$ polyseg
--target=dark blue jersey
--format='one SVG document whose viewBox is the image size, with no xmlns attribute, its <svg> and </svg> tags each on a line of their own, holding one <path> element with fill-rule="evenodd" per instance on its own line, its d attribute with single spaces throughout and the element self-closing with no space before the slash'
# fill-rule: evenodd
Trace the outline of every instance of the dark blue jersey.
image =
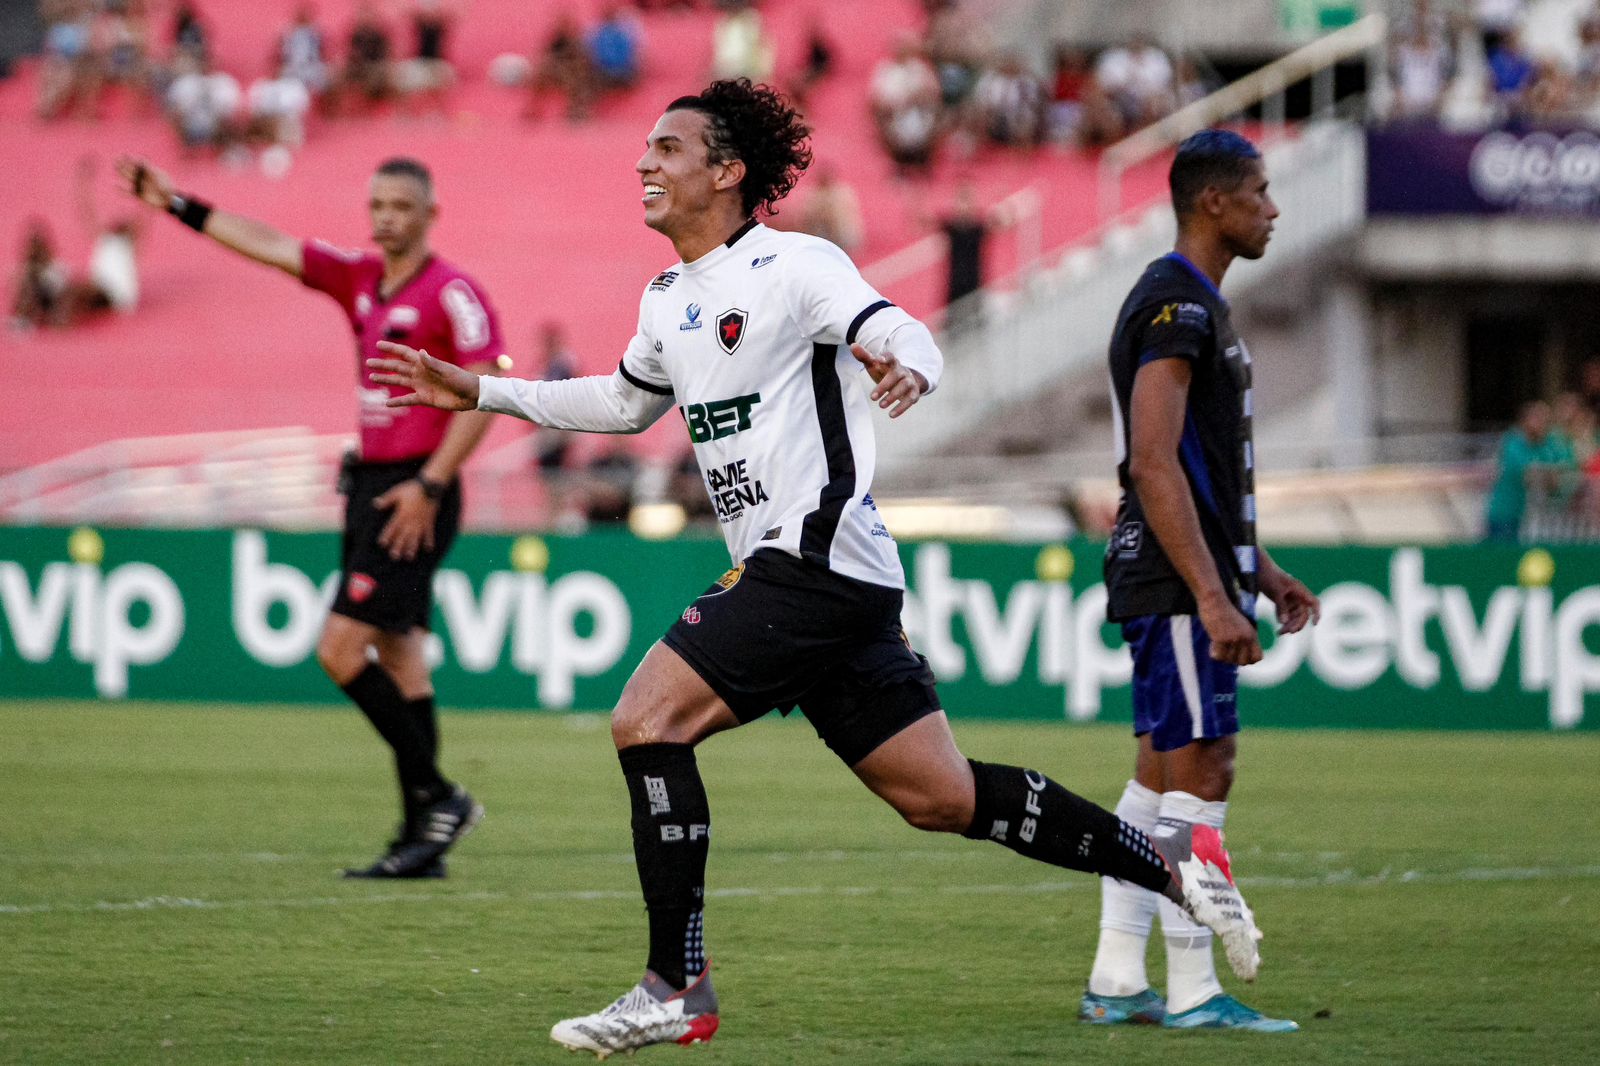
<svg viewBox="0 0 1600 1066">
<path fill-rule="evenodd" d="M 1104 561 L 1109 617 L 1113 622 L 1150 614 L 1193 614 L 1197 602 L 1150 531 L 1142 503 L 1129 478 L 1132 392 L 1138 368 L 1152 361 L 1171 358 L 1188 360 L 1192 373 L 1179 455 L 1202 532 L 1222 580 L 1245 612 L 1253 618 L 1257 587 L 1257 563 L 1253 466 L 1251 364 L 1248 351 L 1231 326 L 1228 305 L 1211 281 L 1184 257 L 1175 252 L 1151 263 L 1122 305 L 1109 353 L 1121 501 L 1116 525 Z"/>
</svg>

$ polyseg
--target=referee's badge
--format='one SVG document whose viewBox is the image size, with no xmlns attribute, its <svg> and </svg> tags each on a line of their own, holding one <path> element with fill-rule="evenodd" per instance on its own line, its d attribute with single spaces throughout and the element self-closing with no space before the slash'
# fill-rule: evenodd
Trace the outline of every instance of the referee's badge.
<svg viewBox="0 0 1600 1066">
<path fill-rule="evenodd" d="M 733 354 L 739 346 L 745 334 L 749 314 L 742 309 L 732 308 L 721 313 L 716 320 L 717 329 L 716 334 L 719 346 L 728 354 Z"/>
</svg>

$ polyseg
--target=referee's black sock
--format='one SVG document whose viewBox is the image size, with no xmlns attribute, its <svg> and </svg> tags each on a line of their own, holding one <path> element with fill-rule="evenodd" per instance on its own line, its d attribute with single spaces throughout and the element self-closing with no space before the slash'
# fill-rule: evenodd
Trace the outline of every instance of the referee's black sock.
<svg viewBox="0 0 1600 1066">
<path fill-rule="evenodd" d="M 437 765 L 439 746 L 435 698 L 433 694 L 406 701 L 407 714 L 426 745 L 426 754 L 430 763 Z"/>
<path fill-rule="evenodd" d="M 705 870 L 709 846 L 709 806 L 691 744 L 655 743 L 624 748 L 617 753 L 629 788 L 632 811 L 632 832 L 637 866 L 649 921 L 650 939 L 647 967 L 675 988 L 684 988 L 705 969 L 702 929 Z"/>
<path fill-rule="evenodd" d="M 351 700 L 358 706 L 393 751 L 408 822 L 414 810 L 443 798 L 450 793 L 450 786 L 439 773 L 435 764 L 433 744 L 414 719 L 409 701 L 405 700 L 389 672 L 377 663 L 369 663 L 360 674 L 342 687 Z"/>
<path fill-rule="evenodd" d="M 1125 823 L 1114 814 L 1078 796 L 1036 771 L 969 760 L 975 777 L 976 793 L 974 820 L 964 835 L 972 839 L 990 839 L 1022 855 L 1061 867 L 1114 877 L 1165 895 L 1172 880 L 1168 869 L 1143 832 Z"/>
</svg>

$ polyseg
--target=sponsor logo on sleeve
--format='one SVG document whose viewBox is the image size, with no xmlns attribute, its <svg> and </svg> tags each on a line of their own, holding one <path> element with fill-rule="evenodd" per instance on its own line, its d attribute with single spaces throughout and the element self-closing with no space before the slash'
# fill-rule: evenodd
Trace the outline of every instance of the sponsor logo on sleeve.
<svg viewBox="0 0 1600 1066">
<path fill-rule="evenodd" d="M 748 321 L 748 313 L 738 308 L 730 308 L 719 315 L 716 321 L 717 327 L 717 340 L 720 347 L 728 354 L 734 354 L 740 345 L 745 335 Z"/>
<path fill-rule="evenodd" d="M 777 254 L 772 254 L 752 259 L 750 269 L 758 269 L 771 263 L 777 258 Z"/>
<path fill-rule="evenodd" d="M 648 285 L 648 291 L 666 291 L 678 277 L 678 272 L 668 270 L 657 274 Z"/>
<path fill-rule="evenodd" d="M 1151 321 L 1149 326 L 1181 324 L 1179 325 L 1206 326 L 1209 321 L 1209 313 L 1203 304 L 1191 302 L 1165 304 Z"/>
<path fill-rule="evenodd" d="M 483 348 L 491 338 L 488 315 L 471 286 L 457 277 L 446 284 L 441 292 L 441 302 L 451 322 L 455 346 L 458 352 L 470 352 Z"/>
</svg>

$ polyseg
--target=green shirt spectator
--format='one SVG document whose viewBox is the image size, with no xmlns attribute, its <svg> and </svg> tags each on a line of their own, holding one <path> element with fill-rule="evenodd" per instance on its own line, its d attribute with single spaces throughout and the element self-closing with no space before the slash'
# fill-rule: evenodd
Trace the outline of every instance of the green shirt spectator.
<svg viewBox="0 0 1600 1066">
<path fill-rule="evenodd" d="M 1517 423 L 1503 437 L 1498 458 L 1498 475 L 1489 496 L 1487 510 L 1487 537 L 1492 540 L 1516 541 L 1527 509 L 1530 488 L 1541 499 L 1558 497 L 1569 488 L 1576 463 L 1571 441 L 1564 435 L 1552 432 L 1550 406 L 1540 400 L 1524 405 Z"/>
</svg>

